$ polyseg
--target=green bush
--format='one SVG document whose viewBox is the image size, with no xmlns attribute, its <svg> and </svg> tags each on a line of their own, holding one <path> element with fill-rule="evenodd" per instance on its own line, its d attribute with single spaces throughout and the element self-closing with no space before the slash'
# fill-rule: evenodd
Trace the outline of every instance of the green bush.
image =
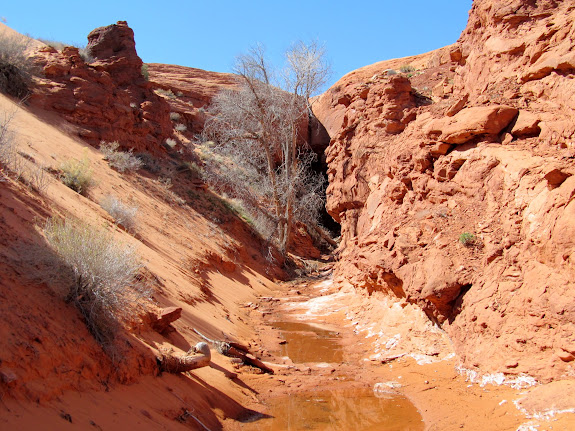
<svg viewBox="0 0 575 431">
<path fill-rule="evenodd" d="M 69 268 L 73 274 L 74 282 L 65 293 L 67 301 L 74 304 L 83 316 L 90 331 L 101 344 L 106 345 L 112 341 L 117 331 L 120 321 L 132 314 L 135 306 L 141 299 L 149 297 L 149 291 L 137 281 L 136 276 L 142 266 L 133 248 L 117 242 L 110 233 L 102 229 L 97 229 L 79 221 L 62 220 L 57 218 L 52 218 L 47 221 L 43 231 L 48 243 L 65 267 Z"/>
<path fill-rule="evenodd" d="M 81 195 L 86 195 L 89 189 L 94 183 L 92 176 L 92 171 L 90 167 L 90 162 L 86 154 L 82 160 L 73 159 L 69 159 L 62 163 L 60 168 L 61 172 L 61 181 L 67 186 Z"/>
<path fill-rule="evenodd" d="M 463 245 L 468 247 L 472 246 L 476 244 L 477 240 L 476 236 L 474 234 L 467 232 L 463 232 L 459 237 L 459 242 Z"/>
</svg>

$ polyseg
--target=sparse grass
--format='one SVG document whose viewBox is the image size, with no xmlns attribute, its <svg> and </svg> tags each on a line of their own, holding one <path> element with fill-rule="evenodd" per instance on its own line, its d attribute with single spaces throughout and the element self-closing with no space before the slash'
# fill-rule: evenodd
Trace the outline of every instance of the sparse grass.
<svg viewBox="0 0 575 431">
<path fill-rule="evenodd" d="M 50 177 L 44 166 L 39 166 L 32 157 L 22 152 L 18 151 L 14 133 L 10 126 L 12 115 L 5 112 L 0 115 L 0 178 L 9 176 L 16 180 L 20 181 L 26 185 L 31 189 L 39 193 L 44 193 L 49 183 Z"/>
<path fill-rule="evenodd" d="M 402 65 L 399 70 L 403 73 L 412 73 L 416 71 L 415 67 L 414 67 L 410 65 Z"/>
<path fill-rule="evenodd" d="M 113 195 L 107 195 L 100 201 L 100 205 L 114 220 L 118 224 L 122 226 L 129 231 L 134 231 L 136 224 L 136 217 L 138 210 L 138 206 L 129 206 Z"/>
<path fill-rule="evenodd" d="M 201 179 L 203 176 L 203 170 L 196 162 L 192 161 L 184 161 L 178 166 L 178 171 L 183 172 L 188 172 L 190 175 L 192 179 Z"/>
<path fill-rule="evenodd" d="M 186 125 L 181 123 L 177 123 L 174 127 L 175 130 L 179 132 L 185 132 L 187 130 L 187 126 Z"/>
<path fill-rule="evenodd" d="M 85 62 L 86 63 L 91 63 L 95 60 L 90 51 L 88 51 L 87 47 L 79 47 L 79 54 L 81 57 Z"/>
<path fill-rule="evenodd" d="M 161 186 L 167 190 L 171 189 L 173 185 L 172 182 L 171 178 L 167 177 L 159 177 L 157 180 L 157 181 Z"/>
<path fill-rule="evenodd" d="M 41 38 L 37 38 L 38 41 L 48 46 L 57 50 L 57 51 L 61 51 L 66 47 L 72 45 L 59 41 Z"/>
<path fill-rule="evenodd" d="M 471 233 L 467 232 L 463 232 L 459 237 L 459 242 L 463 245 L 467 247 L 470 247 L 476 245 L 477 241 L 477 239 L 475 235 Z"/>
<path fill-rule="evenodd" d="M 81 195 L 86 195 L 90 187 L 93 186 L 94 182 L 92 178 L 92 170 L 90 166 L 90 162 L 86 154 L 82 160 L 73 159 L 69 159 L 63 162 L 60 168 L 61 172 L 60 179 L 64 184 Z"/>
<path fill-rule="evenodd" d="M 176 204 L 180 206 L 186 206 L 186 201 L 176 193 L 172 190 L 173 184 L 171 178 L 167 177 L 159 177 L 156 181 L 161 187 L 164 192 L 164 197 L 167 202 L 172 204 Z"/>
<path fill-rule="evenodd" d="M 31 163 L 27 165 L 23 165 L 22 175 L 21 180 L 31 189 L 38 193 L 43 194 L 47 188 L 51 179 L 50 175 L 47 171 L 45 166 L 39 165 L 34 164 L 36 163 Z"/>
<path fill-rule="evenodd" d="M 128 152 L 118 151 L 119 146 L 118 142 L 110 142 L 112 143 L 101 142 L 100 149 L 104 155 L 104 159 L 108 161 L 109 165 L 113 168 L 122 173 L 126 171 L 136 171 L 142 168 L 143 164 L 142 160 L 133 155 L 133 150 L 130 149 Z"/>
<path fill-rule="evenodd" d="M 143 64 L 141 68 L 141 73 L 145 80 L 148 81 L 149 81 L 149 68 L 147 64 Z"/>
<path fill-rule="evenodd" d="M 160 88 L 159 89 L 155 89 L 154 92 L 159 95 L 162 96 L 172 99 L 176 99 L 177 97 L 170 88 L 168 91 Z"/>
<path fill-rule="evenodd" d="M 133 247 L 117 242 L 109 232 L 92 227 L 79 221 L 62 220 L 57 218 L 51 218 L 46 222 L 43 232 L 49 245 L 60 259 L 63 265 L 73 271 L 74 281 L 65 293 L 66 300 L 74 305 L 82 314 L 89 330 L 101 345 L 110 345 L 116 335 L 120 322 L 129 316 L 139 301 L 149 297 L 149 291 L 135 279 L 142 266 Z"/>
</svg>

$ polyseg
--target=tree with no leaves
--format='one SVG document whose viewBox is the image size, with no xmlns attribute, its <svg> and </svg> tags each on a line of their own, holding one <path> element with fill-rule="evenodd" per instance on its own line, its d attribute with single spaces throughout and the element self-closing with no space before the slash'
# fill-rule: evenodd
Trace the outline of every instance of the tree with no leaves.
<svg viewBox="0 0 575 431">
<path fill-rule="evenodd" d="M 288 251 L 289 239 L 295 222 L 315 223 L 322 205 L 323 178 L 313 172 L 310 168 L 315 156 L 307 144 L 309 122 L 311 117 L 310 97 L 314 95 L 326 81 L 329 71 L 325 61 L 323 49 L 315 44 L 298 43 L 286 53 L 286 68 L 277 74 L 266 62 L 263 49 L 259 46 L 238 58 L 235 69 L 239 82 L 239 90 L 224 90 L 214 98 L 210 111 L 212 117 L 206 124 L 204 137 L 215 142 L 214 151 L 223 156 L 225 169 L 220 169 L 219 180 L 241 200 L 262 213 L 274 227 L 274 237 L 280 250 L 284 254 Z"/>
</svg>

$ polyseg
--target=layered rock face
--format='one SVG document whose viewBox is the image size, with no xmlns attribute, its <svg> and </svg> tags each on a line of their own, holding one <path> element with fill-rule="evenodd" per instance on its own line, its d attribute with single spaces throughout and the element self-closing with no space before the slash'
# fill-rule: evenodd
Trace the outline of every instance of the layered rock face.
<svg viewBox="0 0 575 431">
<path fill-rule="evenodd" d="M 60 52 L 50 47 L 44 47 L 38 50 L 34 58 L 36 65 L 42 68 L 45 78 L 36 80 L 30 102 L 44 109 L 55 111 L 69 122 L 77 126 L 77 133 L 83 138 L 96 146 L 101 141 L 118 141 L 122 147 L 158 154 L 162 152 L 162 143 L 174 133 L 169 117 L 170 106 L 160 97 L 153 92 L 151 85 L 142 74 L 142 61 L 136 51 L 133 31 L 126 22 L 120 21 L 116 24 L 93 30 L 88 36 L 87 52 L 94 58 L 88 63 L 81 57 L 78 49 L 74 47 L 66 47 Z"/>
<path fill-rule="evenodd" d="M 206 112 L 214 96 L 221 90 L 237 88 L 237 77 L 232 74 L 206 71 L 199 69 L 181 66 L 152 63 L 149 66 L 150 81 L 154 87 L 163 90 L 164 98 L 170 106 L 170 110 L 180 115 L 179 121 L 186 126 L 189 133 L 201 133 L 207 118 Z"/>
<path fill-rule="evenodd" d="M 332 137 L 326 156 L 329 165 L 328 212 L 342 224 L 342 238 L 336 272 L 340 282 L 347 282 L 371 292 L 381 291 L 418 305 L 451 336 L 463 366 L 483 372 L 527 373 L 543 381 L 573 375 L 575 314 L 575 181 L 574 140 L 575 86 L 574 82 L 575 6 L 572 2 L 534 1 L 499 2 L 475 0 L 468 25 L 457 44 L 420 57 L 379 63 L 348 74 L 317 100 L 313 109 Z M 428 63 L 410 75 L 387 71 L 404 63 L 418 66 L 424 59 Z"/>
</svg>

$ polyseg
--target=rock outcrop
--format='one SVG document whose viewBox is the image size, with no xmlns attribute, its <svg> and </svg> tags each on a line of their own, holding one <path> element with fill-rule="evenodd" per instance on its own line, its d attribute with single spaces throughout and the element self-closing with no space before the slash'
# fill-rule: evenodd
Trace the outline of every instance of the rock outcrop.
<svg viewBox="0 0 575 431">
<path fill-rule="evenodd" d="M 153 92 L 152 87 L 142 72 L 143 63 L 136 51 L 133 31 L 126 22 L 120 21 L 116 24 L 93 30 L 88 36 L 88 62 L 81 56 L 78 48 L 66 47 L 60 52 L 52 47 L 46 46 L 38 49 L 34 57 L 36 65 L 43 70 L 44 79 L 36 79 L 30 101 L 32 105 L 56 112 L 69 122 L 77 126 L 76 132 L 85 140 L 94 145 L 98 145 L 102 141 L 118 141 L 122 147 L 159 155 L 163 150 L 162 143 L 173 134 L 173 127 L 169 118 L 170 107 L 164 100 Z"/>
<path fill-rule="evenodd" d="M 207 116 L 206 112 L 214 96 L 223 89 L 232 89 L 237 87 L 237 78 L 233 74 L 213 72 L 183 66 L 149 63 L 148 68 L 151 84 L 162 91 L 163 97 L 170 106 L 171 111 L 177 113 L 180 117 L 177 121 L 185 125 L 190 133 L 200 133 L 203 129 Z"/>
<path fill-rule="evenodd" d="M 575 221 L 574 100 L 575 7 L 572 2 L 532 1 L 494 2 L 490 0 L 475 0 L 467 27 L 457 44 L 422 56 L 377 63 L 346 75 L 315 102 L 314 111 L 332 137 L 327 153 L 330 184 L 327 193 L 327 210 L 343 227 L 336 273 L 339 281 L 365 288 L 368 292 L 383 291 L 418 305 L 451 336 L 463 366 L 485 373 L 529 374 L 543 381 L 573 375 L 575 310 L 572 299 L 575 289 Z M 417 71 L 402 74 L 393 70 L 403 65 L 416 65 Z"/>
</svg>

